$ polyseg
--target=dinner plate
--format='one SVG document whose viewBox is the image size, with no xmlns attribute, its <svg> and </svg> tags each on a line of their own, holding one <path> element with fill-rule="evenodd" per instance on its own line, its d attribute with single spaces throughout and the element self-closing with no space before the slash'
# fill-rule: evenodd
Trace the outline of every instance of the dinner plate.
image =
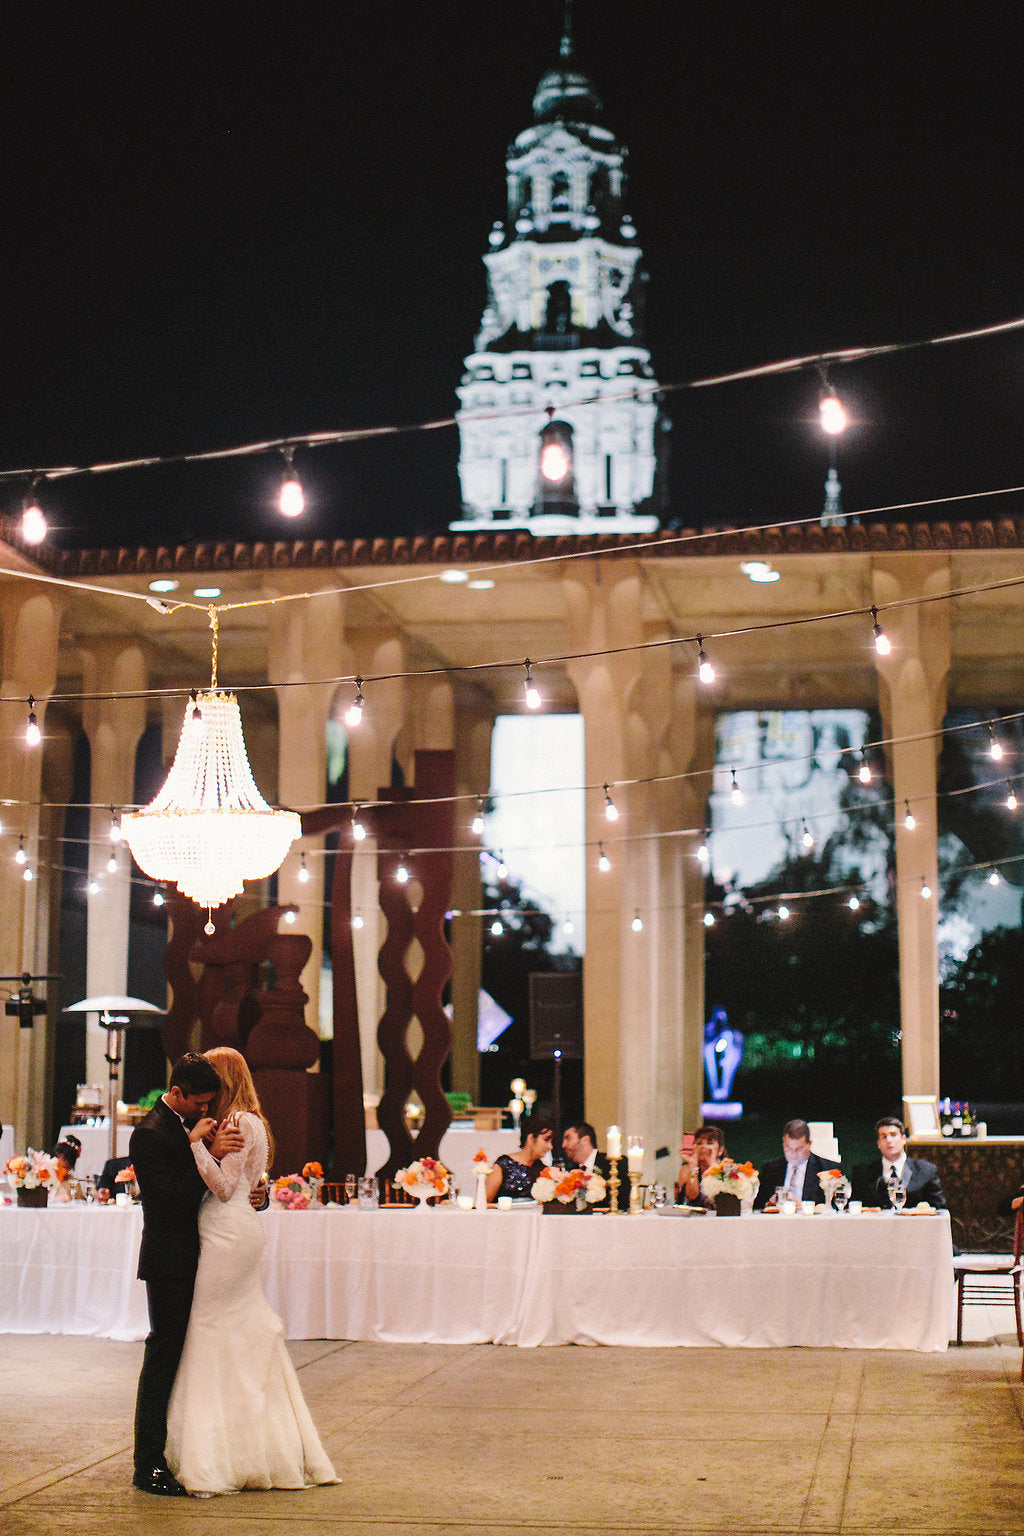
<svg viewBox="0 0 1024 1536">
<path fill-rule="evenodd" d="M 654 1209 L 654 1214 L 659 1216 L 680 1217 L 704 1216 L 709 1213 L 702 1207 L 679 1206 L 673 1205 L 665 1205 Z"/>
</svg>

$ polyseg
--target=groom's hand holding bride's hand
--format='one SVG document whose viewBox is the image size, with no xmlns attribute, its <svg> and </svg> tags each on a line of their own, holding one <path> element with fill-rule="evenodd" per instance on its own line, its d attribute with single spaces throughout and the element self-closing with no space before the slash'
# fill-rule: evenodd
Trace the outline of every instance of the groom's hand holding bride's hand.
<svg viewBox="0 0 1024 1536">
<path fill-rule="evenodd" d="M 238 1127 L 226 1121 L 219 1125 L 212 1117 L 207 1116 L 200 1119 L 189 1131 L 189 1141 L 207 1140 L 211 1154 L 218 1161 L 230 1153 L 243 1150 L 244 1138 Z"/>
</svg>

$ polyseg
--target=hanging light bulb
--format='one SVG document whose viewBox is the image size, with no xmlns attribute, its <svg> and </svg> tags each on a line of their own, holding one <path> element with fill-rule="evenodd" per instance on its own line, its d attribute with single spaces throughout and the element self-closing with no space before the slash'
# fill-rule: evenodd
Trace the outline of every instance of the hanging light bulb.
<svg viewBox="0 0 1024 1536">
<path fill-rule="evenodd" d="M 88 883 L 86 888 L 89 895 L 98 895 L 101 890 L 101 886 L 95 879 L 91 879 Z"/>
<path fill-rule="evenodd" d="M 284 921 L 292 926 L 296 923 L 298 914 L 294 908 L 288 908 L 284 914 Z"/>
<path fill-rule="evenodd" d="M 734 768 L 731 772 L 731 789 L 730 791 L 732 803 L 738 806 L 744 804 L 744 799 L 743 794 L 738 784 L 736 771 Z"/>
<path fill-rule="evenodd" d="M 858 771 L 858 778 L 861 783 L 866 785 L 871 782 L 872 776 L 871 768 L 863 748 L 860 753 L 860 765 Z"/>
<path fill-rule="evenodd" d="M 110 840 L 115 846 L 121 843 L 122 839 L 122 832 L 115 809 L 112 805 L 111 807 L 111 821 L 109 833 Z"/>
<path fill-rule="evenodd" d="M 112 852 L 107 862 L 107 871 L 111 874 L 117 873 L 118 869 L 118 865 L 116 857 Z"/>
<path fill-rule="evenodd" d="M 574 931 L 574 925 L 569 917 L 567 916 L 564 921 L 562 927 L 562 932 L 566 935 L 571 935 Z"/>
<path fill-rule="evenodd" d="M 636 933 L 643 931 L 644 925 L 641 917 L 637 908 L 631 924 L 632 931 Z"/>
<path fill-rule="evenodd" d="M 26 865 L 23 871 L 22 879 L 27 883 L 31 883 L 35 877 L 30 866 Z"/>
<path fill-rule="evenodd" d="M 710 855 L 708 843 L 708 832 L 705 828 L 703 835 L 702 840 L 696 851 L 696 857 L 699 863 L 706 868 L 710 861 Z"/>
<path fill-rule="evenodd" d="M 352 813 L 352 832 L 353 840 L 357 842 L 365 841 L 367 835 L 366 828 L 360 817 L 360 808 L 354 805 Z"/>
<path fill-rule="evenodd" d="M 715 915 L 710 911 L 705 911 L 703 918 L 703 922 L 704 926 L 709 928 L 715 925 Z"/>
<path fill-rule="evenodd" d="M 298 881 L 305 884 L 310 882 L 311 876 L 310 872 L 306 864 L 306 857 L 304 852 L 301 854 L 300 867 L 297 873 L 297 877 Z"/>
<path fill-rule="evenodd" d="M 780 921 L 786 921 L 790 915 L 790 909 L 785 904 L 781 904 L 778 909 L 777 914 Z"/>
<path fill-rule="evenodd" d="M 873 623 L 873 635 L 876 652 L 881 656 L 888 656 L 892 649 L 891 643 L 878 621 L 876 605 L 872 605 L 871 612 Z"/>
<path fill-rule="evenodd" d="M 561 482 L 567 477 L 570 467 L 570 460 L 563 444 L 557 441 L 549 441 L 543 446 L 540 456 L 540 471 L 544 479 L 553 483 Z"/>
<path fill-rule="evenodd" d="M 830 436 L 838 435 L 844 431 L 848 423 L 848 419 L 843 405 L 832 389 L 827 384 L 819 401 L 820 424 L 823 431 Z"/>
<path fill-rule="evenodd" d="M 1008 791 L 1005 803 L 1007 808 L 1012 811 L 1017 809 L 1018 801 L 1015 792 L 1011 786 Z"/>
<path fill-rule="evenodd" d="M 365 925 L 361 912 L 358 909 L 351 919 L 351 927 L 355 930 L 362 930 Z"/>
<path fill-rule="evenodd" d="M 606 819 L 610 822 L 616 822 L 619 818 L 619 812 L 611 797 L 607 782 L 603 787 L 605 796 L 605 802 L 604 811 Z"/>
<path fill-rule="evenodd" d="M 27 855 L 24 848 L 24 839 L 23 835 L 19 835 L 19 845 L 14 857 L 15 861 L 21 865 L 27 864 Z"/>
<path fill-rule="evenodd" d="M 305 500 L 302 486 L 293 465 L 293 446 L 286 445 L 281 449 L 285 462 L 286 468 L 279 491 L 278 502 L 279 511 L 283 516 L 291 518 L 300 516 L 305 509 Z"/>
<path fill-rule="evenodd" d="M 408 868 L 404 862 L 397 867 L 395 876 L 396 880 L 399 884 L 405 884 L 409 882 L 410 878 L 410 873 Z"/>
<path fill-rule="evenodd" d="M 1001 884 L 999 873 L 994 868 L 988 878 L 988 883 L 995 888 Z"/>
<path fill-rule="evenodd" d="M 921 898 L 925 900 L 931 899 L 932 891 L 930 887 L 923 876 L 921 879 Z"/>
<path fill-rule="evenodd" d="M 484 803 L 482 797 L 478 797 L 477 804 L 477 808 L 471 826 L 472 832 L 476 835 L 481 835 L 484 830 Z"/>
<path fill-rule="evenodd" d="M 602 872 L 608 872 L 611 868 L 611 862 L 604 850 L 603 843 L 599 843 L 599 852 L 597 862 L 598 869 Z"/>
<path fill-rule="evenodd" d="M 345 714 L 345 723 L 351 728 L 358 727 L 362 721 L 365 704 L 362 692 L 362 678 L 357 676 L 355 680 L 356 694 L 354 699 Z"/>
<path fill-rule="evenodd" d="M 860 900 L 857 894 L 855 893 L 851 895 L 847 904 L 851 911 L 857 911 L 861 904 Z"/>
<path fill-rule="evenodd" d="M 492 936 L 497 937 L 503 936 L 504 928 L 500 919 L 495 919 L 490 926 L 490 932 Z"/>
<path fill-rule="evenodd" d="M 525 701 L 528 708 L 532 710 L 538 709 L 542 703 L 541 695 L 532 679 L 531 660 L 525 659 L 525 680 L 524 684 L 525 694 Z"/>
<path fill-rule="evenodd" d="M 810 850 L 814 849 L 814 839 L 808 827 L 806 819 L 803 820 L 801 842 L 805 849 Z"/>
<path fill-rule="evenodd" d="M 706 685 L 710 685 L 715 679 L 714 669 L 703 646 L 703 636 L 697 635 L 697 641 L 699 649 L 698 656 L 698 674 L 700 681 Z"/>
<path fill-rule="evenodd" d="M 20 532 L 22 540 L 28 545 L 38 545 L 44 541 L 48 532 L 48 525 L 46 517 L 37 500 L 34 482 L 23 504 Z"/>
<path fill-rule="evenodd" d="M 165 897 L 162 891 L 156 890 L 153 895 L 152 901 L 154 906 L 158 908 L 165 906 Z"/>
<path fill-rule="evenodd" d="M 988 728 L 990 740 L 989 747 L 989 754 L 992 759 L 997 761 L 1002 759 L 1004 755 L 1004 749 L 1001 743 L 995 735 L 993 727 L 990 722 Z"/>
<path fill-rule="evenodd" d="M 905 806 L 906 812 L 904 820 L 904 826 L 907 831 L 912 831 L 916 826 L 916 820 L 909 806 L 909 800 L 905 800 Z"/>
<path fill-rule="evenodd" d="M 28 746 L 33 747 L 38 746 L 41 740 L 41 733 L 34 707 L 35 700 L 31 693 L 28 697 L 29 712 L 26 727 L 25 739 Z"/>
</svg>

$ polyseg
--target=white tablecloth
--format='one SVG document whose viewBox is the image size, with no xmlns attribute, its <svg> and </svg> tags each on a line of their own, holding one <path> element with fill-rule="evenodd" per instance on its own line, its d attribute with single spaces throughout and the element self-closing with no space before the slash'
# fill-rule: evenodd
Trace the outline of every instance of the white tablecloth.
<svg viewBox="0 0 1024 1536">
<path fill-rule="evenodd" d="M 266 1212 L 263 1276 L 267 1299 L 283 1318 L 287 1337 L 454 1343 L 787 1346 L 945 1350 L 952 1316 L 952 1253 L 948 1215 L 703 1218 L 544 1215 L 531 1209 L 480 1213 L 446 1207 L 434 1210 Z M 134 1277 L 142 1211 L 73 1205 L 42 1210 L 0 1209 L 0 1332 L 92 1333 L 122 1339 L 146 1336 L 145 1288 Z"/>
<path fill-rule="evenodd" d="M 74 1135 L 81 1143 L 82 1149 L 76 1164 L 75 1172 L 77 1177 L 98 1176 L 109 1157 L 110 1134 L 108 1124 L 98 1126 L 78 1125 L 63 1125 L 57 1140 L 63 1140 L 69 1134 Z M 129 1143 L 133 1127 L 129 1125 L 118 1125 L 117 1130 L 117 1156 L 127 1156 Z"/>
</svg>

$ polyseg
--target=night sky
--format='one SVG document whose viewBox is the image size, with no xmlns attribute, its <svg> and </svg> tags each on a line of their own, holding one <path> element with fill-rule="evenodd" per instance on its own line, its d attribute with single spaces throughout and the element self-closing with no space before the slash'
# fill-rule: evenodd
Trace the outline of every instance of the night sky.
<svg viewBox="0 0 1024 1536">
<path fill-rule="evenodd" d="M 491 222 L 504 214 L 504 153 L 530 120 L 532 91 L 558 55 L 560 0 L 436 0 L 432 3 L 56 4 L 8 0 L 0 12 L 6 118 L 2 191 L 2 468 L 195 451 L 280 435 L 446 417 L 485 302 L 482 258 Z M 630 202 L 649 274 L 646 335 L 659 381 L 672 384 L 809 351 L 925 337 L 1024 317 L 1020 103 L 1022 14 L 1018 6 L 981 3 L 695 3 L 691 0 L 576 0 L 577 55 L 605 103 L 604 121 L 630 148 Z M 391 535 L 443 529 L 458 512 L 457 433 L 451 430 L 298 455 L 311 509 L 301 523 L 285 523 L 271 511 L 280 465 L 268 459 L 66 480 L 41 495 L 65 545 L 224 537 Z M 832 381 L 859 418 L 839 448 L 845 510 L 1020 484 L 1024 332 L 835 369 Z M 820 513 L 828 453 L 817 426 L 818 379 L 808 374 L 671 395 L 671 520 L 686 526 L 767 521 Z M 993 516 L 1024 510 L 1014 497 L 925 510 L 913 516 Z M 20 507 L 21 486 L 0 487 L 6 511 Z"/>
</svg>

